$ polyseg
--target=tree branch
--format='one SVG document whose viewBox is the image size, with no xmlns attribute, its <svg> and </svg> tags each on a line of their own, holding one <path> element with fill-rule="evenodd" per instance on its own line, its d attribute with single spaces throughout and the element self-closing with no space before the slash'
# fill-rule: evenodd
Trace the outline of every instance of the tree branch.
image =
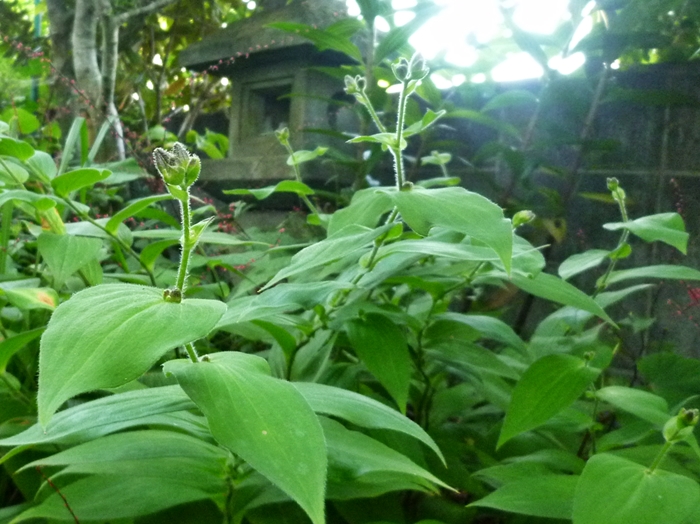
<svg viewBox="0 0 700 524">
<path fill-rule="evenodd" d="M 151 14 L 161 8 L 176 2 L 177 0 L 155 0 L 155 1 L 147 5 L 124 12 L 114 16 L 114 20 L 115 24 L 120 25 L 125 22 L 130 18 L 137 16 L 146 16 Z"/>
</svg>

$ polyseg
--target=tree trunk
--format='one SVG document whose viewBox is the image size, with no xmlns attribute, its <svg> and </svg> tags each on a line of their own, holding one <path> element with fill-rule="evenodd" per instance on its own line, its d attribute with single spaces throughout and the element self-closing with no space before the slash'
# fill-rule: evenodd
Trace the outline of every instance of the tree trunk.
<svg viewBox="0 0 700 524">
<path fill-rule="evenodd" d="M 75 12 L 72 37 L 73 61 L 78 92 L 82 100 L 87 106 L 87 112 L 93 120 L 93 125 L 97 124 L 102 120 L 103 110 L 103 88 L 102 75 L 98 63 L 97 30 L 101 9 L 100 0 L 76 0 Z"/>
</svg>

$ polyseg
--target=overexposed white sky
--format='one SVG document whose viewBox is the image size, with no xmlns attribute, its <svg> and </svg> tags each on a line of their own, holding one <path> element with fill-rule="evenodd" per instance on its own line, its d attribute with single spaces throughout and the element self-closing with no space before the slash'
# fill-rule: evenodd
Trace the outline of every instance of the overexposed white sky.
<svg viewBox="0 0 700 524">
<path fill-rule="evenodd" d="M 569 0 L 435 0 L 436 4 L 444 8 L 441 12 L 426 22 L 410 39 L 412 46 L 429 60 L 441 55 L 445 62 L 457 68 L 467 68 L 474 65 L 479 57 L 479 46 L 486 47 L 493 40 L 510 36 L 510 32 L 506 26 L 499 5 L 504 4 L 514 8 L 513 21 L 521 29 L 534 34 L 551 35 L 563 24 L 570 21 Z M 523 52 L 512 52 L 503 56 L 503 61 L 487 72 L 473 74 L 470 79 L 461 74 L 435 74 L 431 77 L 438 87 L 444 89 L 468 80 L 475 82 L 490 80 L 504 82 L 540 77 L 543 73 L 542 67 L 529 55 Z M 564 57 L 560 54 L 551 59 L 548 66 L 564 74 L 571 74 L 584 64 L 585 58 L 580 52 Z M 392 0 L 392 7 L 396 10 L 392 23 L 397 26 L 405 25 L 415 16 L 411 9 L 417 5 L 416 0 Z M 589 16 L 579 27 L 573 40 L 579 40 L 592 29 L 592 21 Z M 355 0 L 346 0 L 350 16 L 358 16 L 360 12 Z M 390 27 L 388 20 L 378 18 L 375 23 L 377 30 L 388 31 Z M 583 12 L 590 11 L 595 4 L 591 3 Z"/>
</svg>

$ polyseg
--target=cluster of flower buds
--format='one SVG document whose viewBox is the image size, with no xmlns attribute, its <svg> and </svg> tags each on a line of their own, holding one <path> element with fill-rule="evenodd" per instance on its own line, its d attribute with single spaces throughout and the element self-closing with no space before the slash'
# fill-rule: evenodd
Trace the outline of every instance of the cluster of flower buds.
<svg viewBox="0 0 700 524">
<path fill-rule="evenodd" d="M 284 127 L 275 131 L 275 135 L 280 144 L 285 145 L 285 146 L 289 144 L 289 140 L 290 134 L 288 127 Z"/>
<path fill-rule="evenodd" d="M 415 53 L 409 61 L 402 57 L 397 63 L 392 64 L 392 71 L 397 79 L 402 82 L 407 82 L 411 80 L 423 80 L 429 73 L 429 69 L 423 56 L 419 53 Z"/>
<path fill-rule="evenodd" d="M 156 148 L 153 153 L 154 162 L 157 170 L 161 175 L 166 184 L 184 190 L 193 185 L 199 176 L 201 169 L 201 161 L 197 155 L 191 155 L 183 144 L 176 142 L 170 151 L 160 148 Z"/>
<path fill-rule="evenodd" d="M 620 187 L 618 178 L 613 177 L 607 179 L 607 188 L 611 193 L 614 200 L 619 203 L 624 203 L 626 198 L 626 194 L 624 190 Z"/>
<path fill-rule="evenodd" d="M 365 90 L 367 86 L 365 77 L 358 75 L 354 77 L 346 75 L 344 79 L 345 85 L 345 92 L 349 95 L 355 96 L 355 97 L 359 102 L 364 103 Z"/>
</svg>

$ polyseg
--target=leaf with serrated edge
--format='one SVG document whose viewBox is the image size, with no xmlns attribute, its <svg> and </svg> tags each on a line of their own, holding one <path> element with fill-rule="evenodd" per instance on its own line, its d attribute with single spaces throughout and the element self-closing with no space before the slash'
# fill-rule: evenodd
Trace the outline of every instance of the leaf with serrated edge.
<svg viewBox="0 0 700 524">
<path fill-rule="evenodd" d="M 160 289 L 124 284 L 112 284 L 93 287 L 77 293 L 56 309 L 41 340 L 40 353 L 38 407 L 40 424 L 46 426 L 54 412 L 68 399 L 78 394 L 97 389 L 117 387 L 141 376 L 167 351 L 206 336 L 213 328 L 226 310 L 226 305 L 218 301 L 190 299 L 177 303 L 165 302 Z"/>
</svg>

